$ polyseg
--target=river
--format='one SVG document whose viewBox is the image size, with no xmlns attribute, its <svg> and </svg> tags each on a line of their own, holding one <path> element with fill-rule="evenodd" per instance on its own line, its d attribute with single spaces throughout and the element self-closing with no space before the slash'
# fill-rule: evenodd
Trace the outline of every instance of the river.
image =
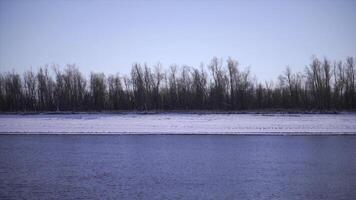
<svg viewBox="0 0 356 200">
<path fill-rule="evenodd" d="M 356 136 L 347 135 L 339 136 L 256 136 L 222 135 L 0 135 L 0 199 L 290 199 L 356 199 Z"/>
</svg>

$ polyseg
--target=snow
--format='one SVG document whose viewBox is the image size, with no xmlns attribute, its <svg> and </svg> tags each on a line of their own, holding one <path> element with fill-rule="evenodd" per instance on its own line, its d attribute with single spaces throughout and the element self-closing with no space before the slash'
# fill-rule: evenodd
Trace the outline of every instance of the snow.
<svg viewBox="0 0 356 200">
<path fill-rule="evenodd" d="M 294 135 L 317 134 L 356 134 L 356 114 L 175 114 L 170 114 L 63 114 L 55 115 L 51 114 L 29 115 L 0 115 L 0 133 L 12 134 L 12 133 L 35 134 L 46 134 L 50 133 L 63 134 L 164 134 L 273 134 Z"/>
</svg>

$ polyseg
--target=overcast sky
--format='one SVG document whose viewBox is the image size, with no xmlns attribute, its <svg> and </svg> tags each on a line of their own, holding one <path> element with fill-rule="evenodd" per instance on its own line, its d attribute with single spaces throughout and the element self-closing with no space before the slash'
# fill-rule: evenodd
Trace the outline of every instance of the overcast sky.
<svg viewBox="0 0 356 200">
<path fill-rule="evenodd" d="M 253 73 L 260 80 L 276 79 L 288 64 L 294 71 L 302 70 L 310 61 L 312 55 L 334 59 L 343 59 L 347 56 L 356 56 L 356 1 L 350 0 L 304 0 L 249 1 L 215 0 L 195 1 L 189 0 L 146 1 L 142 0 L 112 1 L 84 1 L 0 0 L 0 67 L 2 72 L 14 69 L 19 72 L 32 68 L 36 69 L 41 65 L 54 63 L 63 66 L 69 63 L 75 63 L 85 73 L 92 71 L 99 72 L 128 74 L 133 62 L 145 62 L 151 66 L 160 61 L 166 68 L 171 64 L 199 66 L 201 62 L 208 64 L 213 56 L 225 59 L 231 57 L 238 60 L 242 67 L 250 66 Z"/>
</svg>

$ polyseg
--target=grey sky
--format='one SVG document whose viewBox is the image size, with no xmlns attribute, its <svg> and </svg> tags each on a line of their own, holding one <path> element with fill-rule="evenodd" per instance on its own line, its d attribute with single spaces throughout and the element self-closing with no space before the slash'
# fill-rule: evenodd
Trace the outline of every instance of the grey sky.
<svg viewBox="0 0 356 200">
<path fill-rule="evenodd" d="M 147 62 L 150 66 L 160 61 L 166 68 L 171 64 L 199 66 L 201 62 L 208 63 L 214 55 L 226 59 L 230 56 L 238 60 L 242 67 L 250 66 L 252 72 L 260 80 L 276 79 L 288 64 L 295 71 L 304 69 L 305 65 L 309 63 L 312 55 L 334 59 L 343 59 L 347 56 L 356 56 L 356 1 L 348 0 L 339 0 L 289 1 L 285 0 L 267 1 L 233 1 L 226 0 L 190 1 L 186 0 L 180 1 L 88 1 L 54 1 L 36 0 L 30 1 L 0 0 L 0 65 L 1 71 L 15 70 L 21 72 L 31 67 L 35 69 L 46 64 L 56 63 L 62 66 L 69 63 L 76 63 L 83 72 L 87 73 L 91 71 L 127 74 L 133 62 Z"/>
</svg>

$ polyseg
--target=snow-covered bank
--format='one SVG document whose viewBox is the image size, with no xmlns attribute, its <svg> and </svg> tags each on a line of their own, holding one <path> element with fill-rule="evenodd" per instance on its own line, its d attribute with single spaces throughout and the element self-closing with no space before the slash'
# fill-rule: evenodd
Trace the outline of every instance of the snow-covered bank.
<svg viewBox="0 0 356 200">
<path fill-rule="evenodd" d="M 120 115 L 108 114 L 74 114 L 52 115 L 45 114 L 43 115 L 0 115 L 0 133 L 19 133 L 30 134 L 59 133 L 70 134 L 75 133 L 92 134 L 90 133 L 105 134 L 111 133 L 114 134 L 288 134 L 296 135 L 301 134 L 356 134 L 356 114 L 340 114 L 336 115 L 328 114 L 246 114 L 205 114 L 201 115 L 195 114 L 159 114 L 153 115 L 131 114 Z"/>
<path fill-rule="evenodd" d="M 159 114 L 356 114 L 356 110 L 305 110 L 283 109 L 264 109 L 260 110 L 230 110 L 232 111 L 226 110 L 155 110 L 141 111 L 133 110 L 129 111 L 125 110 L 116 110 L 108 111 L 110 110 L 98 111 L 26 111 L 4 112 L 0 112 L 0 115 L 44 115 L 48 114 L 49 115 L 58 115 L 81 114 L 94 114 L 98 115 L 107 114 L 117 115 L 132 114 L 146 114 L 150 115 Z"/>
</svg>

